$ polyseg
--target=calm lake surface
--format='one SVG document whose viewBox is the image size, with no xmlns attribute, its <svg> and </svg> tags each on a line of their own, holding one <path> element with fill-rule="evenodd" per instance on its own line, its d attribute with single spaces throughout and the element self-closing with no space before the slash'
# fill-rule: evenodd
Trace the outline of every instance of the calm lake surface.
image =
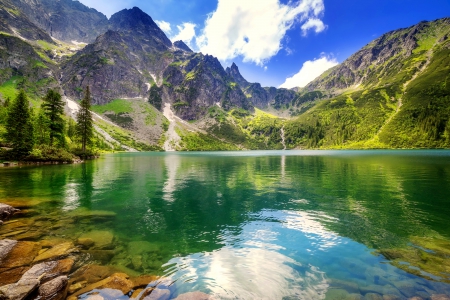
<svg viewBox="0 0 450 300">
<path fill-rule="evenodd" d="M 114 236 L 116 255 L 101 264 L 117 266 L 132 274 L 156 274 L 166 276 L 172 283 L 161 287 L 170 290 L 172 299 L 188 291 L 201 291 L 222 299 L 348 299 L 360 295 L 369 298 L 371 294 L 391 295 L 403 300 L 413 296 L 429 297 L 433 294 L 450 294 L 450 158 L 450 151 L 274 151 L 182 153 L 127 153 L 104 155 L 100 159 L 79 165 L 64 165 L 0 169 L 0 202 L 30 202 L 36 215 L 47 215 L 55 219 L 69 218 L 78 212 L 103 211 L 117 213 L 113 220 L 83 219 L 53 231 L 53 235 L 75 239 L 89 230 L 110 231 Z"/>
</svg>

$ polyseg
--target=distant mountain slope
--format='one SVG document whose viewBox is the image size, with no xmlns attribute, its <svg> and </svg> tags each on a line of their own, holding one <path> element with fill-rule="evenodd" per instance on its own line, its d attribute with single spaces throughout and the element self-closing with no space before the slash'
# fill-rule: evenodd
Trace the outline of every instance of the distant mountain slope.
<svg viewBox="0 0 450 300">
<path fill-rule="evenodd" d="M 253 105 L 259 108 L 266 108 L 270 105 L 276 109 L 278 109 L 285 105 L 290 103 L 296 98 L 297 94 L 294 90 L 290 90 L 282 88 L 278 89 L 274 87 L 268 87 L 264 88 L 258 83 L 250 83 L 241 75 L 237 66 L 234 62 L 230 67 L 226 68 L 227 74 L 237 82 L 245 94 L 249 99 Z"/>
<path fill-rule="evenodd" d="M 306 90 L 322 93 L 332 91 L 336 96 L 331 99 L 320 101 L 306 113 L 302 114 L 297 120 L 290 122 L 286 129 L 288 142 L 291 147 L 329 147 L 378 148 L 450 147 L 450 135 L 450 61 L 449 52 L 450 18 L 446 18 L 430 22 L 423 22 L 411 27 L 390 32 L 370 43 L 341 64 L 326 72 L 307 86 Z"/>
<path fill-rule="evenodd" d="M 89 43 L 94 41 L 97 36 L 105 32 L 108 28 L 108 20 L 106 16 L 94 9 L 90 8 L 75 0 L 11 0 L 11 2 L 25 14 L 33 23 L 53 37 L 59 40 L 69 42 L 73 41 Z"/>
</svg>

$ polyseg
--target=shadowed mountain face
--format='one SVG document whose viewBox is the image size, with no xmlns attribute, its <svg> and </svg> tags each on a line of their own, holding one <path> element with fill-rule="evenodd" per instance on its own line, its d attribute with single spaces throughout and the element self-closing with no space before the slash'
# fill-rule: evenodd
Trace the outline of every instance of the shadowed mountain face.
<svg viewBox="0 0 450 300">
<path fill-rule="evenodd" d="M 15 6 L 10 0 L 0 0 L 0 4 L 2 8 L 0 10 L 0 31 L 26 39 L 34 41 L 41 40 L 45 41 L 49 43 L 54 43 L 52 39 L 47 32 L 43 30 L 37 26 L 32 22 L 30 20 L 26 14 Z"/>
<path fill-rule="evenodd" d="M 94 41 L 97 36 L 105 32 L 108 27 L 108 20 L 105 15 L 91 8 L 89 8 L 77 1 L 69 0 L 12 0 L 12 3 L 18 8 L 35 24 L 40 28 L 45 31 L 51 36 L 57 39 L 68 42 L 74 41 L 87 43 Z"/>
<path fill-rule="evenodd" d="M 294 100 L 296 96 L 296 92 L 295 91 L 282 88 L 283 89 L 278 89 L 274 87 L 264 88 L 258 83 L 250 83 L 241 75 L 237 66 L 234 62 L 232 66 L 226 69 L 227 74 L 237 82 L 242 89 L 245 94 L 249 99 L 254 106 L 261 108 L 267 108 L 269 105 L 277 109 L 278 109 Z"/>
</svg>

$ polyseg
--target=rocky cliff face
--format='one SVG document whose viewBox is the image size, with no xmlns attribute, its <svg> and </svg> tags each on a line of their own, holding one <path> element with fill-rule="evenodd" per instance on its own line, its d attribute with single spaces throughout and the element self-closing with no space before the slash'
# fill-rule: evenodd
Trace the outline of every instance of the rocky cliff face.
<svg viewBox="0 0 450 300">
<path fill-rule="evenodd" d="M 12 0 L 12 3 L 26 15 L 33 23 L 53 37 L 60 40 L 68 42 L 74 41 L 87 43 L 92 42 L 101 34 L 105 32 L 108 28 L 108 20 L 106 16 L 93 9 L 87 7 L 78 1 L 68 0 Z"/>
<path fill-rule="evenodd" d="M 237 66 L 234 62 L 230 67 L 226 69 L 227 74 L 237 82 L 242 89 L 244 93 L 248 98 L 251 103 L 255 106 L 261 108 L 267 108 L 269 105 L 277 109 L 281 108 L 282 106 L 292 102 L 296 96 L 296 92 L 294 90 L 282 89 L 278 89 L 274 87 L 270 87 L 264 88 L 258 83 L 250 83 L 241 75 Z"/>
<path fill-rule="evenodd" d="M 34 41 L 40 40 L 45 41 L 49 43 L 54 43 L 51 37 L 43 30 L 30 21 L 27 15 L 19 9 L 9 0 L 0 0 L 0 31 L 14 35 L 27 40 Z"/>
<path fill-rule="evenodd" d="M 218 60 L 214 56 L 198 54 L 191 54 L 186 57 L 182 57 L 175 61 L 165 70 L 163 75 L 164 79 L 162 94 L 163 101 L 172 103 L 177 114 L 185 119 L 192 120 L 204 115 L 209 107 L 216 105 L 228 110 L 234 107 L 238 107 L 251 110 L 252 106 L 240 88 L 238 84 L 229 77 Z"/>
<path fill-rule="evenodd" d="M 173 44 L 175 47 L 181 50 L 188 52 L 193 52 L 183 41 L 179 40 L 180 41 L 175 41 Z"/>
<path fill-rule="evenodd" d="M 174 55 L 171 51 L 172 43 L 157 26 L 150 17 L 137 8 L 124 10 L 111 16 L 111 28 L 117 30 L 110 30 L 98 37 L 94 43 L 87 46 L 81 51 L 62 64 L 62 74 L 61 83 L 67 95 L 76 98 L 80 97 L 83 89 L 88 85 L 90 85 L 94 103 L 103 104 L 115 99 L 122 98 L 147 97 L 147 93 L 152 82 L 160 80 L 162 72 L 171 62 Z"/>
<path fill-rule="evenodd" d="M 62 66 L 62 77 L 61 82 L 67 95 L 76 98 L 80 97 L 85 86 L 90 85 L 94 104 L 103 104 L 118 98 L 148 97 L 151 84 L 161 87 L 156 90 L 163 102 L 172 104 L 176 113 L 184 119 L 195 119 L 205 114 L 208 108 L 214 105 L 219 105 L 226 109 L 233 107 L 239 107 L 251 110 L 252 106 L 238 85 L 227 74 L 217 59 L 211 56 L 193 53 L 191 49 L 180 40 L 173 45 L 170 41 L 149 16 L 136 7 L 129 10 L 124 10 L 112 16 L 110 20 L 110 30 L 97 38 L 95 42 L 89 45 L 65 62 Z"/>
</svg>

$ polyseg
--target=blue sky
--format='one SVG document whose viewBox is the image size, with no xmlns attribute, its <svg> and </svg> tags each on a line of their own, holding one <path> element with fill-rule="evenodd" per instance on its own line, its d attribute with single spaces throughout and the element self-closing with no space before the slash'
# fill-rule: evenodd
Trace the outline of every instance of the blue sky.
<svg viewBox="0 0 450 300">
<path fill-rule="evenodd" d="M 224 67 L 230 66 L 233 61 L 237 64 L 244 78 L 251 82 L 260 82 L 263 86 L 290 87 L 304 85 L 326 69 L 344 60 L 374 39 L 389 31 L 410 26 L 424 20 L 432 20 L 444 17 L 450 17 L 450 0 L 380 0 L 376 1 L 360 0 L 302 0 L 298 1 L 272 0 L 78 0 L 86 5 L 94 8 L 108 16 L 122 9 L 137 6 L 150 15 L 160 26 L 172 40 L 183 39 L 193 50 L 217 56 Z"/>
</svg>

